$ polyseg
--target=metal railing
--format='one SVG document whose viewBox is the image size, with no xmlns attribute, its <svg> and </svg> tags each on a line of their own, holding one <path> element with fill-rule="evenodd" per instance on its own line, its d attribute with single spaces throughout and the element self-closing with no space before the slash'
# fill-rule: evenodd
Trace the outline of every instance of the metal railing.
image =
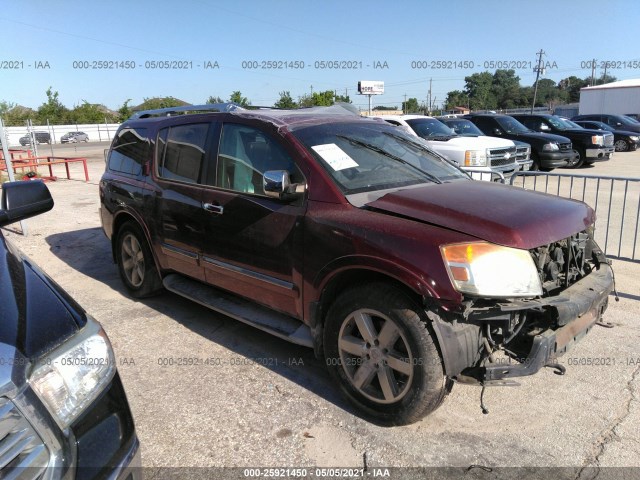
<svg viewBox="0 0 640 480">
<path fill-rule="evenodd" d="M 510 184 L 533 190 L 582 201 L 590 205 L 596 213 L 596 240 L 607 256 L 622 259 L 640 260 L 640 248 L 638 241 L 640 218 L 640 178 L 611 176 L 598 176 L 532 171 L 516 172 L 510 179 Z"/>
</svg>

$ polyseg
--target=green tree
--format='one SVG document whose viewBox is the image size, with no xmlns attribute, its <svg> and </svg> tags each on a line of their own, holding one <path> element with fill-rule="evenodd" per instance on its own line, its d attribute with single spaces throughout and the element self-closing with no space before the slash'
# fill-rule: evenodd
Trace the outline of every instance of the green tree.
<svg viewBox="0 0 640 480">
<path fill-rule="evenodd" d="M 208 96 L 210 97 L 206 100 L 205 104 L 213 104 L 226 103 L 218 96 Z"/>
<path fill-rule="evenodd" d="M 144 98 L 143 103 L 132 109 L 135 111 L 144 110 L 150 110 L 166 108 L 178 106 L 184 106 L 189 105 L 188 103 L 178 99 L 171 96 L 166 97 Z"/>
<path fill-rule="evenodd" d="M 125 121 L 129 118 L 130 118 L 133 112 L 132 111 L 131 107 L 129 105 L 129 101 L 130 103 L 132 99 L 128 98 L 122 105 L 118 110 L 118 121 L 121 123 Z"/>
<path fill-rule="evenodd" d="M 563 79 L 558 82 L 558 89 L 567 92 L 567 101 L 570 103 L 574 103 L 579 102 L 580 94 L 580 89 L 589 85 L 589 79 L 582 79 L 575 76 L 570 76 Z"/>
<path fill-rule="evenodd" d="M 240 91 L 234 91 L 231 95 L 229 101 L 246 108 L 247 107 L 251 105 L 251 102 L 245 97 L 243 97 Z"/>
<path fill-rule="evenodd" d="M 335 97 L 335 101 L 336 103 L 340 102 L 345 103 L 353 103 L 348 95 L 336 95 Z"/>
<path fill-rule="evenodd" d="M 311 95 L 305 95 L 300 99 L 299 104 L 300 107 L 326 106 L 330 106 L 334 104 L 334 93 L 331 89 L 323 92 L 315 92 Z"/>
<path fill-rule="evenodd" d="M 102 123 L 106 119 L 109 121 L 114 121 L 114 116 L 105 106 L 98 104 L 91 104 L 83 99 L 83 103 L 70 111 L 68 116 L 71 123 L 84 124 L 91 124 Z"/>
<path fill-rule="evenodd" d="M 459 90 L 455 90 L 448 92 L 445 102 L 445 110 L 451 110 L 455 107 L 462 107 L 467 106 L 468 108 L 469 99 L 468 95 L 464 92 Z"/>
<path fill-rule="evenodd" d="M 475 73 L 470 76 L 465 77 L 465 91 L 468 95 L 470 108 L 474 110 L 486 109 L 490 110 L 495 109 L 497 104 L 493 89 L 493 76 L 489 71 L 479 73 Z"/>
<path fill-rule="evenodd" d="M 49 87 L 46 92 L 47 101 L 40 106 L 37 111 L 37 119 L 38 123 L 44 124 L 48 121 L 53 124 L 61 124 L 68 123 L 69 119 L 68 110 L 59 100 L 59 93 L 56 91 L 52 91 L 52 87 Z"/>
<path fill-rule="evenodd" d="M 520 78 L 516 76 L 514 70 L 507 70 L 497 69 L 493 75 L 491 91 L 492 95 L 495 99 L 495 107 L 502 109 L 513 108 L 518 106 L 518 97 L 520 86 Z"/>
<path fill-rule="evenodd" d="M 418 98 L 411 97 L 413 98 L 410 98 L 404 102 L 402 102 L 402 109 L 404 113 L 408 114 L 415 113 L 419 113 L 421 112 L 421 108 L 417 99 Z"/>
<path fill-rule="evenodd" d="M 396 106 L 377 106 L 373 108 L 373 110 L 384 111 L 391 111 L 396 110 L 399 108 Z"/>
<path fill-rule="evenodd" d="M 274 104 L 274 107 L 284 109 L 293 109 L 298 107 L 298 105 L 291 96 L 289 91 L 282 91 L 279 93 L 280 97 Z"/>
</svg>

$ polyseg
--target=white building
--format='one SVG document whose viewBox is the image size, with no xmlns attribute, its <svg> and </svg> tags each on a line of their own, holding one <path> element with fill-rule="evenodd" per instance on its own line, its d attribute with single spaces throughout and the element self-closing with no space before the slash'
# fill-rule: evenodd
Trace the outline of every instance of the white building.
<svg viewBox="0 0 640 480">
<path fill-rule="evenodd" d="M 585 87 L 580 90 L 580 95 L 579 114 L 640 114 L 640 79 L 630 79 L 589 87 Z"/>
</svg>

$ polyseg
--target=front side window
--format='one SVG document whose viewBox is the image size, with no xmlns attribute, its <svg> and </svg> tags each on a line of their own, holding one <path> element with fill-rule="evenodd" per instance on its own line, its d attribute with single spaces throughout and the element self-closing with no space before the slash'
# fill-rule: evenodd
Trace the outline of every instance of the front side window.
<svg viewBox="0 0 640 480">
<path fill-rule="evenodd" d="M 299 183 L 304 181 L 301 174 L 291 158 L 279 143 L 274 140 L 271 136 L 256 128 L 238 124 L 224 123 L 219 146 L 216 179 L 216 187 L 247 193 L 264 194 L 263 187 L 263 175 L 266 171 L 275 170 L 286 170 L 289 174 L 292 183 Z"/>
<path fill-rule="evenodd" d="M 151 143 L 147 137 L 146 132 L 147 128 L 124 128 L 117 133 L 112 147 L 109 154 L 108 163 L 108 168 L 111 170 L 137 176 L 142 173 L 142 166 L 148 159 L 151 147 Z M 73 136 L 73 131 L 68 134 Z"/>
<path fill-rule="evenodd" d="M 158 139 L 158 175 L 163 178 L 189 183 L 201 183 L 202 169 L 204 162 L 206 150 L 205 151 L 209 126 L 208 122 L 199 124 L 188 124 L 175 126 L 161 130 Z"/>
</svg>

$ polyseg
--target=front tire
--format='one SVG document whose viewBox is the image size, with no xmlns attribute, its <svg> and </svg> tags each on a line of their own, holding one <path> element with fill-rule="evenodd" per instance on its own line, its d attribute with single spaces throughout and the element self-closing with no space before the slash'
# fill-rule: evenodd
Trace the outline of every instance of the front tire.
<svg viewBox="0 0 640 480">
<path fill-rule="evenodd" d="M 412 423 L 437 409 L 451 389 L 453 383 L 444 376 L 443 363 L 425 314 L 421 312 L 421 307 L 399 288 L 385 283 L 354 287 L 343 293 L 329 309 L 324 330 L 324 342 L 325 356 L 330 373 L 338 382 L 341 389 L 355 406 L 373 421 L 383 425 L 402 425 Z"/>
<path fill-rule="evenodd" d="M 576 162 L 567 168 L 571 168 L 575 169 L 580 168 L 584 165 L 585 161 L 585 153 L 582 151 L 578 149 L 573 149 L 574 153 L 578 154 L 578 158 Z"/>
<path fill-rule="evenodd" d="M 615 142 L 614 147 L 616 152 L 624 152 L 629 150 L 630 149 L 630 145 L 624 140 L 619 140 Z"/>
<path fill-rule="evenodd" d="M 116 242 L 116 259 L 121 278 L 130 295 L 135 298 L 142 298 L 154 295 L 162 289 L 162 284 L 159 276 L 148 244 L 139 226 L 131 222 L 126 222 L 118 232 Z"/>
</svg>

